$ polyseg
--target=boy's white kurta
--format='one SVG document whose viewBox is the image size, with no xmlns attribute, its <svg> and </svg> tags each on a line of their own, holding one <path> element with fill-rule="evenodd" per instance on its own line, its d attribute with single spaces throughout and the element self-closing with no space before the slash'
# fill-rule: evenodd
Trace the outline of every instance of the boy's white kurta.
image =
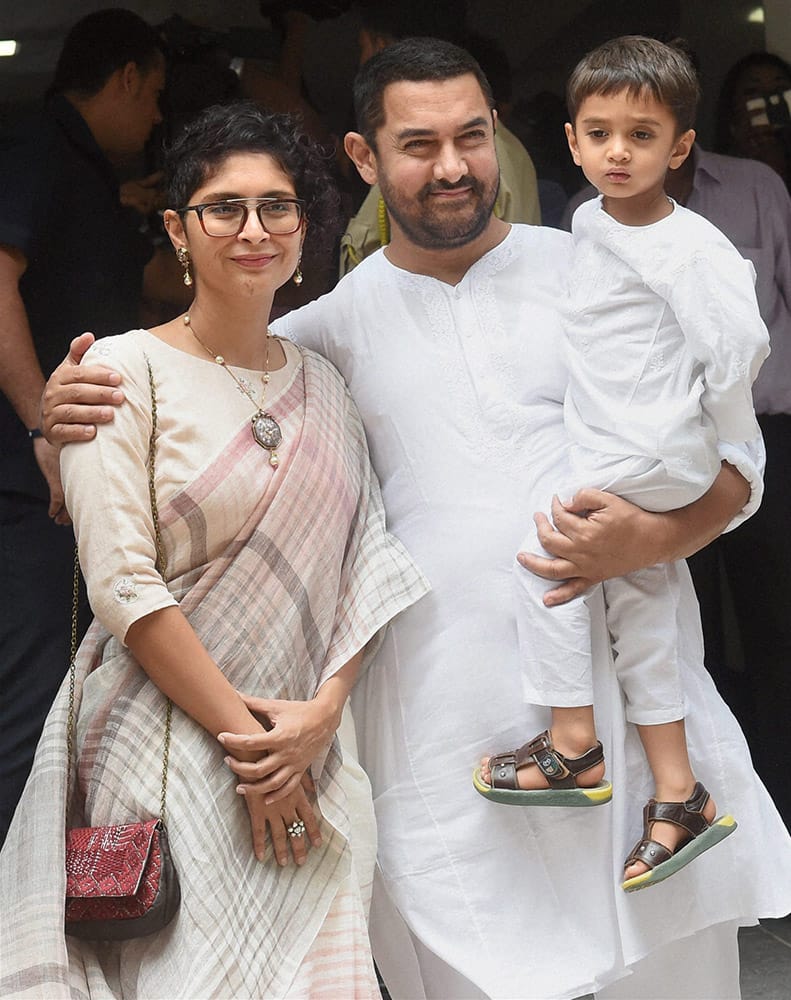
<svg viewBox="0 0 791 1000">
<path fill-rule="evenodd" d="M 640 832 L 642 806 L 653 789 L 636 733 L 625 721 L 620 693 L 611 670 L 602 612 L 594 620 L 597 721 L 615 791 L 612 804 L 595 810 L 523 810 L 493 805 L 474 793 L 470 776 L 481 755 L 520 743 L 547 724 L 547 715 L 522 703 L 510 582 L 513 557 L 529 516 L 530 481 L 552 463 L 561 439 L 564 378 L 558 310 L 571 245 L 565 233 L 515 225 L 503 243 L 479 260 L 456 287 L 393 267 L 381 251 L 362 263 L 333 292 L 280 322 L 277 330 L 326 354 L 342 370 L 361 412 L 391 527 L 432 582 L 432 593 L 400 616 L 360 689 L 355 707 L 364 764 L 373 782 L 379 832 L 379 860 L 386 888 L 415 938 L 491 997 L 573 997 L 626 975 L 628 966 L 658 947 L 720 922 L 784 914 L 791 909 L 791 841 L 752 767 L 742 734 L 705 672 L 695 602 L 685 567 L 681 566 L 685 595 L 679 614 L 690 749 L 697 775 L 739 817 L 738 833 L 673 878 L 647 892 L 627 896 L 620 888 L 623 858 Z M 415 995 L 406 957 L 384 971 L 395 996 Z M 397 926 L 372 926 L 373 938 L 397 940 Z M 444 995 L 459 995 L 457 982 Z"/>
<path fill-rule="evenodd" d="M 582 451 L 573 455 L 577 469 L 609 474 L 612 481 L 595 483 L 638 502 L 644 490 L 648 509 L 666 510 L 689 503 L 707 490 L 719 470 L 717 441 L 741 447 L 744 442 L 755 443 L 760 436 L 750 389 L 769 350 L 769 335 L 759 313 L 754 287 L 756 270 L 714 226 L 696 213 L 674 204 L 671 214 L 649 226 L 624 226 L 603 210 L 601 197 L 580 206 L 573 218 L 574 257 L 568 280 L 566 359 L 570 376 L 565 401 L 565 422 L 571 438 Z M 751 498 L 750 513 L 759 505 L 761 489 Z"/>
<path fill-rule="evenodd" d="M 663 511 L 690 505 L 709 489 L 720 470 L 722 456 L 743 466 L 745 453 L 764 454 L 750 389 L 769 350 L 769 335 L 758 311 L 754 268 L 710 222 L 674 202 L 670 215 L 648 226 L 625 226 L 604 211 L 601 196 L 580 206 L 573 217 L 573 255 L 564 310 L 565 350 L 568 378 L 563 414 L 570 445 L 556 454 L 556 467 L 546 481 L 533 479 L 535 508 L 549 513 L 552 495 L 568 496 L 584 486 L 608 490 L 648 510 Z M 681 592 L 674 566 L 658 565 L 604 583 L 608 629 L 616 651 L 615 668 L 626 699 L 627 719 L 637 724 L 654 725 L 682 719 L 685 711 L 676 633 L 664 624 L 675 619 Z M 585 596 L 550 610 L 543 605 L 545 582 L 515 565 L 515 593 L 526 701 L 542 706 L 589 706 L 593 701 L 590 610 Z M 532 520 L 520 548 L 543 555 Z M 753 513 L 760 503 L 763 483 L 757 479 L 746 512 Z M 731 529 L 747 516 L 743 510 L 732 522 Z"/>
</svg>

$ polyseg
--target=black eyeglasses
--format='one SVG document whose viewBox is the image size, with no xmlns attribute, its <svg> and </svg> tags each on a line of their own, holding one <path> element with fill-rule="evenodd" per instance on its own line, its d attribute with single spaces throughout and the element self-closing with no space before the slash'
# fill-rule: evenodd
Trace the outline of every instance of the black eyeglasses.
<svg viewBox="0 0 791 1000">
<path fill-rule="evenodd" d="M 304 215 L 304 202 L 298 199 L 260 198 L 240 198 L 189 206 L 178 211 L 182 217 L 186 212 L 193 211 L 197 214 L 201 227 L 206 235 L 212 237 L 226 237 L 238 235 L 245 227 L 251 207 L 255 208 L 258 219 L 263 229 L 271 235 L 286 235 L 294 233 L 300 228 Z"/>
</svg>

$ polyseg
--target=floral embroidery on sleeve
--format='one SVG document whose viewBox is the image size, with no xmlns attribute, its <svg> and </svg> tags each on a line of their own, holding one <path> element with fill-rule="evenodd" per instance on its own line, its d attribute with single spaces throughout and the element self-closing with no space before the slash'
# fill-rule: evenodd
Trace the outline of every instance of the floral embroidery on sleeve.
<svg viewBox="0 0 791 1000">
<path fill-rule="evenodd" d="M 124 606 L 136 602 L 139 596 L 135 582 L 131 577 L 119 577 L 113 585 L 113 593 L 116 601 Z"/>
</svg>

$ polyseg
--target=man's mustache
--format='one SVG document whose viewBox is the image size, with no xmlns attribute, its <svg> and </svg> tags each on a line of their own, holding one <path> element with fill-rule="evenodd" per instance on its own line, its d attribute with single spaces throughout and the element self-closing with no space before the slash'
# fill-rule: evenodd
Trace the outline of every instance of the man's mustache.
<svg viewBox="0 0 791 1000">
<path fill-rule="evenodd" d="M 445 191 L 450 191 L 468 188 L 478 195 L 482 194 L 482 186 L 479 180 L 470 175 L 466 175 L 456 182 L 436 181 L 426 185 L 421 192 L 421 197 L 424 198 L 434 193 Z"/>
</svg>

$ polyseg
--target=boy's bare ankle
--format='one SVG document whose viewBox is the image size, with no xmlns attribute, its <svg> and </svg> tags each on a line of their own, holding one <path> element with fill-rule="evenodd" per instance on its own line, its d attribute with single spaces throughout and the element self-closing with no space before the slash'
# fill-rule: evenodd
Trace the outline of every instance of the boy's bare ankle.
<svg viewBox="0 0 791 1000">
<path fill-rule="evenodd" d="M 657 801 L 672 802 L 686 802 L 691 796 L 697 780 L 693 778 L 665 779 L 656 782 L 654 797 Z"/>
<path fill-rule="evenodd" d="M 551 734 L 555 748 L 566 756 L 575 757 L 584 753 L 597 743 L 596 731 L 589 728 L 569 729 L 563 728 L 557 729 L 553 727 Z"/>
<path fill-rule="evenodd" d="M 578 756 L 584 753 L 596 744 L 597 740 L 592 706 L 584 706 L 579 708 L 553 708 L 551 734 L 555 746 L 559 751 L 567 756 Z"/>
</svg>

